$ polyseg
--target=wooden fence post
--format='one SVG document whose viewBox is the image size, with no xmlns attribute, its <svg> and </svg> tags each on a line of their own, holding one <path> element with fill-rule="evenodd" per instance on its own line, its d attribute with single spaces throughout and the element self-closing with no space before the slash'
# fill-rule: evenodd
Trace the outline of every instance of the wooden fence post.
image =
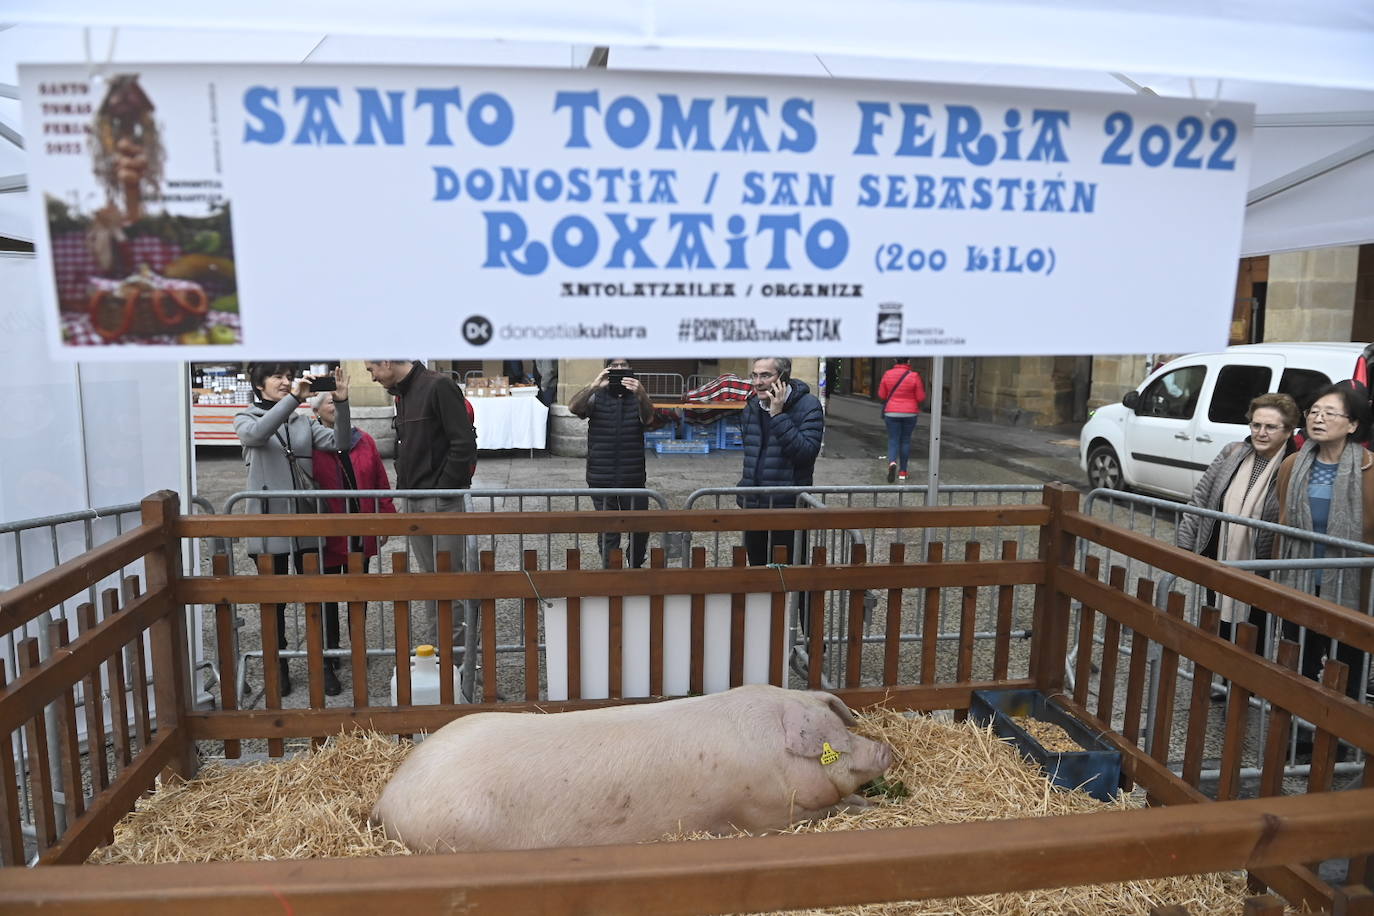
<svg viewBox="0 0 1374 916">
<path fill-rule="evenodd" d="M 150 629 L 154 689 L 159 734 L 171 734 L 179 730 L 191 705 L 189 655 L 184 606 L 170 599 L 173 587 L 181 575 L 180 541 L 173 529 L 179 515 L 179 497 L 175 492 L 163 490 L 146 497 L 141 503 L 143 523 L 159 526 L 162 530 L 161 543 L 144 557 L 148 598 L 162 593 L 168 596 L 169 607 Z M 183 729 L 176 739 L 178 747 L 167 768 L 184 778 L 194 777 L 198 766 L 195 746 Z"/>
<path fill-rule="evenodd" d="M 1048 695 L 1064 688 L 1070 617 L 1070 599 L 1058 587 L 1058 570 L 1073 567 L 1077 538 L 1064 532 L 1062 526 L 1063 513 L 1078 510 L 1079 496 L 1078 490 L 1061 483 L 1049 483 L 1043 488 L 1043 501 L 1050 510 L 1050 519 L 1041 530 L 1039 542 L 1039 558 L 1045 569 L 1045 584 L 1036 588 L 1031 675 L 1040 690 Z"/>
</svg>

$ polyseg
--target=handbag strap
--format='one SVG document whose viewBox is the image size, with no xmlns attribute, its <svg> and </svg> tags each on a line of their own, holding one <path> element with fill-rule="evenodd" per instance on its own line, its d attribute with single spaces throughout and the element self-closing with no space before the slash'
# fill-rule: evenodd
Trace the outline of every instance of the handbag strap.
<svg viewBox="0 0 1374 916">
<path fill-rule="evenodd" d="M 275 431 L 275 436 L 283 448 L 291 471 L 293 484 L 306 484 L 302 486 L 297 486 L 298 489 L 316 489 L 316 482 L 311 474 L 303 469 L 298 462 L 298 458 L 289 442 L 289 435 L 284 435 L 282 426 Z M 308 499 L 314 502 L 316 510 L 319 510 L 319 498 L 305 497 L 298 497 L 298 499 Z"/>
<path fill-rule="evenodd" d="M 902 383 L 909 374 L 913 373 L 909 367 L 904 374 L 898 379 L 893 388 L 884 402 L 883 407 L 883 412 L 886 413 L 890 402 L 897 393 Z"/>
</svg>

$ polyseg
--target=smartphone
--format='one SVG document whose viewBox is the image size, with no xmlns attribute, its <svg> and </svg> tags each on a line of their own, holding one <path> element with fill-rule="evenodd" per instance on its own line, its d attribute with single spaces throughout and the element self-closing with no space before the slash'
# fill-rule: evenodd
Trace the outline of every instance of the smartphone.
<svg viewBox="0 0 1374 916">
<path fill-rule="evenodd" d="M 635 378 L 634 370 L 628 369 L 614 368 L 609 370 L 608 383 L 608 390 L 616 396 L 622 396 L 627 392 L 622 382 L 626 378 Z"/>
<path fill-rule="evenodd" d="M 329 372 L 328 365 L 323 363 L 310 365 L 310 375 L 315 377 L 310 379 L 311 391 L 316 393 L 333 391 L 337 390 L 337 381 Z"/>
</svg>

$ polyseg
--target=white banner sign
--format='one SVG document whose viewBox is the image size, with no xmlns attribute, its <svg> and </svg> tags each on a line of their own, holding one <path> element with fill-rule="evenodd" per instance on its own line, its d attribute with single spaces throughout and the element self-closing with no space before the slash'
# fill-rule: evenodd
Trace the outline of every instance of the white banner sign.
<svg viewBox="0 0 1374 916">
<path fill-rule="evenodd" d="M 46 232 L 39 245 L 53 346 L 79 358 L 167 359 L 169 344 L 181 359 L 405 357 L 422 352 L 457 358 L 704 355 L 1019 354 L 1180 351 L 1224 345 L 1231 313 L 1246 189 L 1252 112 L 1248 106 L 1142 97 L 893 83 L 621 72 L 378 67 L 131 66 L 94 81 L 84 67 L 28 66 L 21 73 L 32 182 Z"/>
</svg>

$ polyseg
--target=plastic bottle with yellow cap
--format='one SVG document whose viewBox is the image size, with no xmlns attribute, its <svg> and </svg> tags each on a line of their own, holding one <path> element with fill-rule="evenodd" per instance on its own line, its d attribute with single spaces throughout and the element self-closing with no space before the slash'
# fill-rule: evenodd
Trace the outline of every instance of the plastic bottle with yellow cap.
<svg viewBox="0 0 1374 916">
<path fill-rule="evenodd" d="M 411 678 L 411 705 L 432 705 L 440 703 L 440 682 L 439 661 L 436 648 L 431 645 L 421 645 L 416 648 L 410 664 Z M 454 702 L 462 702 L 459 667 L 455 665 L 452 674 L 454 689 Z M 397 673 L 393 672 L 390 685 L 392 706 L 397 704 Z"/>
</svg>

